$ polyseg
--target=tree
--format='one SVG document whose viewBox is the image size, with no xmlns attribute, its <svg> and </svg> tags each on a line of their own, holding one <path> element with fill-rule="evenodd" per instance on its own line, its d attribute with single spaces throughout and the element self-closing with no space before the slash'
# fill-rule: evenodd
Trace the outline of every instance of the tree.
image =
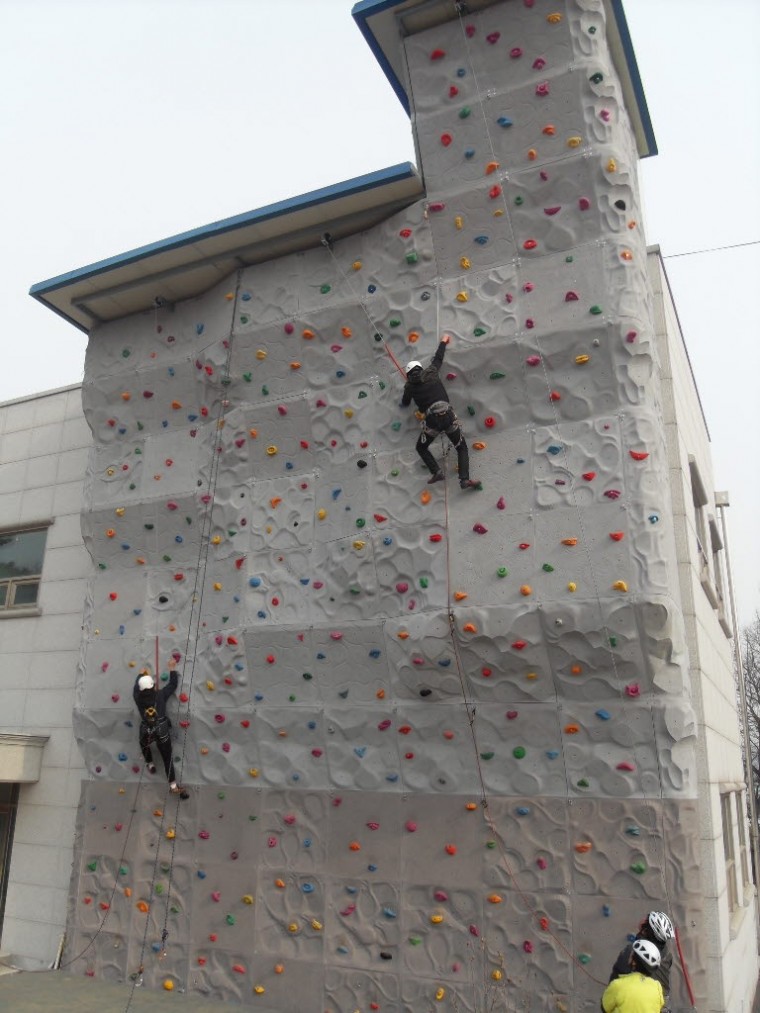
<svg viewBox="0 0 760 1013">
<path fill-rule="evenodd" d="M 752 787 L 755 799 L 755 809 L 760 818 L 760 611 L 750 623 L 741 630 L 740 645 L 744 674 L 746 706 L 751 757 Z"/>
</svg>

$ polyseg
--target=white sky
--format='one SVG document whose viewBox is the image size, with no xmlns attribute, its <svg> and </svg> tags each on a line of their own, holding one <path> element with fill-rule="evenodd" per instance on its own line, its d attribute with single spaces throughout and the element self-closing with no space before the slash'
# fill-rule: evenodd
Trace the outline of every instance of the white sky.
<svg viewBox="0 0 760 1013">
<path fill-rule="evenodd" d="M 5 332 L 1 342 L 0 401 L 80 381 L 86 337 L 26 295 L 31 284 L 174 234 L 415 157 L 409 122 L 350 16 L 351 0 L 0 0 L 0 148 L 3 168 L 0 186 L 0 282 Z M 626 12 L 661 155 L 641 163 L 647 240 L 660 245 L 664 256 L 760 240 L 760 58 L 760 1 L 750 0 L 627 0 Z M 713 253 L 665 260 L 711 433 L 716 486 L 730 490 L 729 531 L 741 622 L 747 622 L 760 605 L 760 541 L 756 513 L 760 504 L 760 351 L 756 291 L 760 286 L 760 244 Z"/>
</svg>

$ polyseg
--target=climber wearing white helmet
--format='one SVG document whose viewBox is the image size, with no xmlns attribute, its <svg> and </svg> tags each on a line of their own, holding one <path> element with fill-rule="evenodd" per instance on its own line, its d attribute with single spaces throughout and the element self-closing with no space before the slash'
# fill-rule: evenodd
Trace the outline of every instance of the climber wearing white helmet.
<svg viewBox="0 0 760 1013">
<path fill-rule="evenodd" d="M 627 972 L 616 978 L 608 985 L 602 997 L 601 1006 L 603 1013 L 661 1013 L 665 1004 L 665 999 L 662 986 L 655 976 L 661 962 L 660 950 L 652 941 L 640 938 L 635 940 L 630 947 L 630 955 Z"/>
<path fill-rule="evenodd" d="M 172 755 L 171 732 L 171 722 L 166 713 L 167 701 L 176 691 L 178 685 L 177 658 L 173 656 L 168 660 L 169 677 L 167 685 L 157 690 L 153 677 L 146 668 L 139 673 L 133 688 L 133 698 L 141 717 L 139 733 L 139 743 L 142 754 L 150 773 L 156 773 L 156 767 L 153 761 L 151 746 L 155 744 L 162 758 L 166 775 L 171 792 L 186 800 L 190 795 L 177 784 Z"/>
<path fill-rule="evenodd" d="M 650 911 L 641 924 L 632 943 L 630 943 L 621 950 L 613 966 L 610 977 L 610 982 L 629 972 L 631 955 L 634 947 L 638 941 L 646 941 L 657 949 L 660 959 L 653 971 L 653 977 L 661 984 L 667 1004 L 670 991 L 670 974 L 673 958 L 667 946 L 668 941 L 674 937 L 675 933 L 671 919 L 662 911 Z"/>
<path fill-rule="evenodd" d="M 406 381 L 401 402 L 402 406 L 408 406 L 413 400 L 419 412 L 423 414 L 422 430 L 415 448 L 432 475 L 427 484 L 432 484 L 443 480 L 444 476 L 435 458 L 427 447 L 437 436 L 445 433 L 457 453 L 460 489 L 480 488 L 480 483 L 469 478 L 469 457 L 467 444 L 460 424 L 449 401 L 448 395 L 439 375 L 439 370 L 450 338 L 446 335 L 439 344 L 430 365 L 425 369 L 419 360 L 410 360 L 405 369 Z"/>
</svg>

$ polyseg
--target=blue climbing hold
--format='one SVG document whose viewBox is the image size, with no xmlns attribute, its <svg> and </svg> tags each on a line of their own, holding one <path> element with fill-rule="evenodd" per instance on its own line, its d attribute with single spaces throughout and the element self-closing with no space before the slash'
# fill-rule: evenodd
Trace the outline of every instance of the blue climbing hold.
<svg viewBox="0 0 760 1013">
<path fill-rule="evenodd" d="M 381 651 L 378 649 L 372 649 L 368 652 L 370 657 L 375 659 L 381 656 Z"/>
<path fill-rule="evenodd" d="M 336 501 L 340 496 L 342 492 L 342 488 L 337 488 L 332 490 L 332 497 L 333 501 Z"/>
<path fill-rule="evenodd" d="M 258 577 L 251 577 L 249 580 L 249 586 L 256 588 L 261 585 L 261 579 Z"/>
<path fill-rule="evenodd" d="M 489 237 L 484 235 L 481 235 L 474 237 L 474 242 L 482 246 L 487 244 L 489 240 Z"/>
<path fill-rule="evenodd" d="M 546 755 L 548 759 L 553 760 L 558 758 L 560 754 L 558 750 L 547 750 Z"/>
<path fill-rule="evenodd" d="M 361 747 L 354 747 L 354 752 L 358 758 L 362 758 L 366 755 L 367 749 L 366 745 Z"/>
<path fill-rule="evenodd" d="M 509 117 L 505 116 L 500 116 L 497 120 L 497 124 L 503 128 L 507 128 L 513 126 L 513 121 Z"/>
<path fill-rule="evenodd" d="M 127 754 L 122 752 L 118 754 L 118 758 L 120 762 L 126 762 L 128 758 Z"/>
<path fill-rule="evenodd" d="M 611 714 L 607 710 L 603 709 L 598 709 L 595 713 L 598 718 L 605 721 L 610 720 Z"/>
<path fill-rule="evenodd" d="M 529 815 L 531 811 L 529 807 L 525 806 L 521 806 L 516 809 L 516 815 L 523 817 Z"/>
<path fill-rule="evenodd" d="M 562 451 L 562 447 L 558 445 L 551 445 L 547 447 L 547 452 L 552 455 L 555 456 Z"/>
<path fill-rule="evenodd" d="M 475 154 L 475 148 L 466 148 L 464 154 L 465 158 L 469 160 L 473 158 Z"/>
</svg>

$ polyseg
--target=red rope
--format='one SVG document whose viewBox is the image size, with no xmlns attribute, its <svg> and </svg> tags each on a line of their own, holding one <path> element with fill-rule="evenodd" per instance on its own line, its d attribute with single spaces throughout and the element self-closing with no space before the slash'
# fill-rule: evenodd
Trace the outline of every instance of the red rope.
<svg viewBox="0 0 760 1013">
<path fill-rule="evenodd" d="M 683 955 L 678 928 L 677 926 L 674 926 L 675 936 L 675 940 L 682 971 L 692 1007 L 696 1010 L 696 1004 L 693 990 L 686 963 Z"/>
</svg>

